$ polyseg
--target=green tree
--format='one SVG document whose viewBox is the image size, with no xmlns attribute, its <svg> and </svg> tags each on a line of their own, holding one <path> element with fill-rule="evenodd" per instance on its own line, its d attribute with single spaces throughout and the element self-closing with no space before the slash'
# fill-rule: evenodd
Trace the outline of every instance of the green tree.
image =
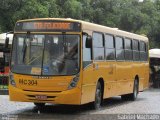
<svg viewBox="0 0 160 120">
<path fill-rule="evenodd" d="M 64 16 L 65 18 L 69 18 L 82 19 L 82 5 L 79 1 L 73 0 L 66 0 L 66 2 L 64 2 L 64 9 L 63 7 L 64 11 Z"/>
<path fill-rule="evenodd" d="M 44 5 L 47 10 L 47 11 L 46 14 L 47 12 L 47 17 L 59 17 L 59 8 L 57 4 L 56 5 L 56 0 L 39 0 L 40 3 L 43 7 Z"/>
<path fill-rule="evenodd" d="M 17 11 L 18 11 L 21 6 L 22 6 L 21 2 L 23 1 L 20 0 L 1 0 L 0 11 L 0 23 L 2 31 L 4 32 L 13 30 L 13 25 L 14 27 L 15 22 L 12 17 L 13 17 L 13 14 Z"/>
<path fill-rule="evenodd" d="M 59 15 L 57 8 L 58 8 L 55 0 L 45 0 L 47 1 L 39 0 L 2 0 L 2 6 L 0 6 L 0 15 L 1 13 L 0 19 L 0 23 L 2 26 L 2 30 L 5 31 L 9 31 L 13 30 L 13 28 L 15 24 L 16 21 L 22 19 L 40 18 L 49 17 L 58 17 Z"/>
<path fill-rule="evenodd" d="M 144 0 L 143 2 L 139 2 L 139 0 L 1 0 L 0 13 L 0 31 L 3 32 L 14 30 L 13 29 L 16 21 L 21 19 L 25 19 L 51 17 L 56 17 L 69 18 L 80 19 L 107 26 L 112 27 L 117 27 L 120 29 L 131 32 L 140 34 L 144 34 L 148 36 L 151 42 L 151 47 L 160 47 L 160 33 L 160 1 L 158 0 Z"/>
</svg>

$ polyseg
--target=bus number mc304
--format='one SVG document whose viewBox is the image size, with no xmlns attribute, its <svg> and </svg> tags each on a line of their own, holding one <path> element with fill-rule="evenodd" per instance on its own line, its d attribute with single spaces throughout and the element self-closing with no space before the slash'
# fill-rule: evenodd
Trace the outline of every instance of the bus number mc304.
<svg viewBox="0 0 160 120">
<path fill-rule="evenodd" d="M 29 80 L 19 79 L 19 84 L 24 85 L 38 86 L 37 85 L 37 80 Z"/>
</svg>

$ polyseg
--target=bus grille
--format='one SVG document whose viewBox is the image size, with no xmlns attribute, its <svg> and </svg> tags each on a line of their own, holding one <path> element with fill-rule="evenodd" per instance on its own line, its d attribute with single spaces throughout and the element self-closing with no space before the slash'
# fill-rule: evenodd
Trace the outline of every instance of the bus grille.
<svg viewBox="0 0 160 120">
<path fill-rule="evenodd" d="M 48 92 L 55 93 L 59 93 L 63 91 L 43 91 L 37 90 L 39 91 L 33 90 L 24 90 L 23 88 L 23 91 L 34 92 Z"/>
<path fill-rule="evenodd" d="M 37 96 L 33 95 L 26 95 L 29 97 L 35 98 Z M 47 96 L 47 98 L 55 98 L 57 96 Z"/>
<path fill-rule="evenodd" d="M 54 98 L 57 96 L 46 96 L 46 99 L 38 99 L 37 100 L 36 95 L 27 95 L 28 99 L 28 100 L 35 101 L 54 101 Z"/>
</svg>

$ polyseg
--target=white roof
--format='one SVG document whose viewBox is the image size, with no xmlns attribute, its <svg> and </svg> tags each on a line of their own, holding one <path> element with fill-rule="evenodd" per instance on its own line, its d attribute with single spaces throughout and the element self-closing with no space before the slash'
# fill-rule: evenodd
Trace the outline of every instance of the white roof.
<svg viewBox="0 0 160 120">
<path fill-rule="evenodd" d="M 82 29 L 84 30 L 91 31 L 95 31 L 95 30 L 100 32 L 104 32 L 104 31 L 109 34 L 112 34 L 118 36 L 123 36 L 127 38 L 133 38 L 131 39 L 141 40 L 147 42 L 148 42 L 148 38 L 143 35 L 140 35 L 132 33 L 125 31 L 120 30 L 116 28 L 113 28 L 109 27 L 96 24 L 80 20 L 73 19 L 69 18 L 36 18 L 34 19 L 28 19 L 17 21 L 20 22 L 27 22 L 35 20 L 35 21 L 38 20 L 55 20 L 56 22 L 56 20 L 60 21 L 58 20 L 73 22 L 78 22 L 82 23 Z"/>
<path fill-rule="evenodd" d="M 160 49 L 150 49 L 149 52 L 149 57 L 152 58 L 160 58 Z"/>
<path fill-rule="evenodd" d="M 0 43 L 4 44 L 5 42 L 6 37 L 6 33 L 2 33 L 1 35 L 0 33 Z M 7 37 L 9 37 L 9 44 L 12 44 L 13 36 L 13 34 L 7 34 Z"/>
</svg>

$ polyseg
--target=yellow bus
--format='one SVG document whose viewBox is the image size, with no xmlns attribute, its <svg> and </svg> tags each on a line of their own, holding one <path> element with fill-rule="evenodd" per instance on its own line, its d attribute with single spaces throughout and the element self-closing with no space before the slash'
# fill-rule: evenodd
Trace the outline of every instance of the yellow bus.
<svg viewBox="0 0 160 120">
<path fill-rule="evenodd" d="M 115 96 L 120 96 L 124 99 L 136 100 L 139 91 L 142 91 L 148 87 L 149 75 L 148 48 L 148 38 L 143 36 L 138 35 L 120 30 L 91 23 L 79 20 L 58 18 L 40 18 L 36 19 L 21 20 L 16 23 L 14 31 L 14 36 L 12 50 L 11 66 L 9 90 L 10 101 L 32 102 L 37 106 L 43 106 L 47 103 L 80 105 L 92 102 L 93 108 L 97 109 L 101 107 L 103 99 Z"/>
</svg>

